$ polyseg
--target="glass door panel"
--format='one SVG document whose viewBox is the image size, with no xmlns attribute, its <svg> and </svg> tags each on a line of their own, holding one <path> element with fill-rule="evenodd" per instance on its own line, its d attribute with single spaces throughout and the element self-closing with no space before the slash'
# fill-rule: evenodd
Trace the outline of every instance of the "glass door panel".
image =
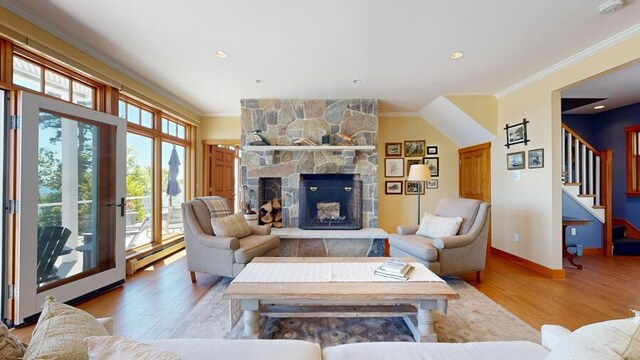
<svg viewBox="0 0 640 360">
<path fill-rule="evenodd" d="M 124 278 L 124 244 L 126 209 L 125 204 L 126 123 L 123 119 L 46 97 L 22 92 L 19 111 L 22 118 L 22 126 L 18 133 L 19 201 L 17 244 L 18 251 L 17 278 L 18 287 L 16 324 L 37 313 L 45 298 L 51 295 L 62 301 L 68 301 L 85 295 L 93 291 L 122 282 Z"/>
<path fill-rule="evenodd" d="M 162 204 L 162 236 L 183 233 L 182 209 L 181 205 L 184 201 L 184 184 L 185 173 L 184 169 L 185 161 L 185 147 L 167 142 L 162 142 L 162 187 L 163 191 Z"/>
<path fill-rule="evenodd" d="M 151 138 L 133 133 L 127 133 L 127 176 L 126 181 L 127 201 L 126 224 L 126 249 L 130 250 L 143 245 L 149 244 L 153 240 L 152 213 L 152 175 L 153 141 Z"/>
</svg>

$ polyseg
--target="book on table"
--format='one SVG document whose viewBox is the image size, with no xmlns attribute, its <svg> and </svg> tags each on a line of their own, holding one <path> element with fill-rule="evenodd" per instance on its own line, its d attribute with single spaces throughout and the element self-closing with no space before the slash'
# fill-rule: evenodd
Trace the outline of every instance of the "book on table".
<svg viewBox="0 0 640 360">
<path fill-rule="evenodd" d="M 386 261 L 377 268 L 374 272 L 377 275 L 403 280 L 407 280 L 410 276 L 412 271 L 413 271 L 414 267 L 408 263 L 397 259 L 391 259 Z"/>
</svg>

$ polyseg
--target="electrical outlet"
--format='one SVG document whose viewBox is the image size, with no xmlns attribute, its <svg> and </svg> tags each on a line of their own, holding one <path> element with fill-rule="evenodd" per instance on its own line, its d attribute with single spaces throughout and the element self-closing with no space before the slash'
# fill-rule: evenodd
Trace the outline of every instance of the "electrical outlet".
<svg viewBox="0 0 640 360">
<path fill-rule="evenodd" d="M 575 236 L 577 232 L 576 233 L 576 228 L 571 228 L 571 235 L 574 236 Z"/>
<path fill-rule="evenodd" d="M 513 237 L 513 241 L 517 243 L 518 241 L 519 243 L 519 235 L 518 233 L 514 233 Z"/>
</svg>

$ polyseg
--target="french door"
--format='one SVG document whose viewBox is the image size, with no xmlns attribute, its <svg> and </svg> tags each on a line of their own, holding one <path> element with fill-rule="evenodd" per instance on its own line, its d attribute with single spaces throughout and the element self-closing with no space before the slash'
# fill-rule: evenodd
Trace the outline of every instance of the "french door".
<svg viewBox="0 0 640 360">
<path fill-rule="evenodd" d="M 121 118 L 43 96 L 22 92 L 19 96 L 18 110 L 22 122 L 17 133 L 17 182 L 16 231 L 15 300 L 14 323 L 18 324 L 38 313 L 46 297 L 51 296 L 63 302 L 79 298 L 100 289 L 122 282 L 125 276 L 125 209 L 126 121 Z"/>
</svg>

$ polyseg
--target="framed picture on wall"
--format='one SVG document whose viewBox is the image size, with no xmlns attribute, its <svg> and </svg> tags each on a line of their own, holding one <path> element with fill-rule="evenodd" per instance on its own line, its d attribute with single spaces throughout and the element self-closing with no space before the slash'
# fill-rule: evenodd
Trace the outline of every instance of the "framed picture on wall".
<svg viewBox="0 0 640 360">
<path fill-rule="evenodd" d="M 427 189 L 438 189 L 438 179 L 431 179 L 427 181 Z"/>
<path fill-rule="evenodd" d="M 540 149 L 529 150 L 528 159 L 529 168 L 533 169 L 538 168 L 543 168 L 544 166 L 544 149 L 540 148 Z"/>
<path fill-rule="evenodd" d="M 423 185 L 421 181 L 413 181 L 405 180 L 405 194 L 408 195 L 421 195 L 425 194 L 425 190 Z"/>
<path fill-rule="evenodd" d="M 423 160 L 423 164 L 428 165 L 429 167 L 431 177 L 438 177 L 439 175 L 439 158 L 437 157 L 424 157 Z"/>
<path fill-rule="evenodd" d="M 426 141 L 422 140 L 410 140 L 404 142 L 404 149 L 405 157 L 421 157 L 425 155 L 425 151 Z"/>
<path fill-rule="evenodd" d="M 421 160 L 419 159 L 408 159 L 407 162 L 407 167 L 406 172 L 408 177 L 409 176 L 410 168 L 413 165 L 420 164 L 421 162 Z"/>
<path fill-rule="evenodd" d="M 506 137 L 507 141 L 505 145 L 508 149 L 513 145 L 517 144 L 522 143 L 526 145 L 530 141 L 527 136 L 527 124 L 530 122 L 525 119 L 520 123 L 512 125 L 507 124 L 504 129 L 506 132 Z"/>
<path fill-rule="evenodd" d="M 507 169 L 509 170 L 513 170 L 524 169 L 525 167 L 525 153 L 526 152 L 522 151 L 520 152 L 516 152 L 507 154 Z"/>
<path fill-rule="evenodd" d="M 429 155 L 437 155 L 438 153 L 438 147 L 436 146 L 427 146 L 426 150 L 426 154 Z"/>
<path fill-rule="evenodd" d="M 402 181 L 385 181 L 385 194 L 399 194 L 399 195 L 403 194 L 403 185 Z"/>
<path fill-rule="evenodd" d="M 404 158 L 385 158 L 385 177 L 404 177 Z"/>
<path fill-rule="evenodd" d="M 402 157 L 402 143 L 385 143 L 385 156 L 388 157 Z"/>
</svg>

